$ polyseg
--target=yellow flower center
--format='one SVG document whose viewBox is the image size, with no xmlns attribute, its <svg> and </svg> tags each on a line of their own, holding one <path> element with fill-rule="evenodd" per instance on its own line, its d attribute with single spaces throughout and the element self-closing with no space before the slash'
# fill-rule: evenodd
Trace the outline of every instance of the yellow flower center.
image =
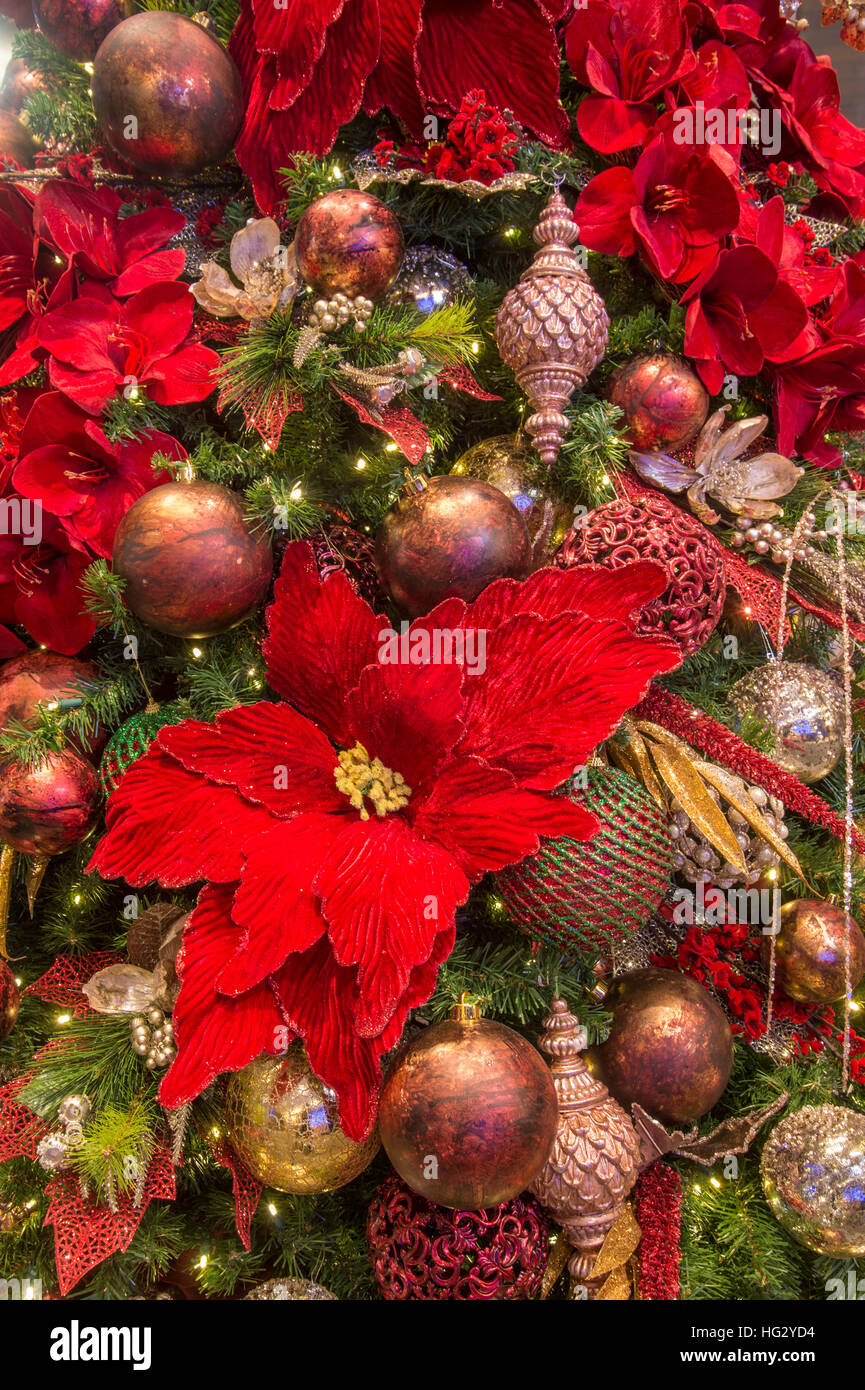
<svg viewBox="0 0 865 1390">
<path fill-rule="evenodd" d="M 377 758 L 372 758 L 362 744 L 358 742 L 353 748 L 339 753 L 334 773 L 337 789 L 348 797 L 353 808 L 359 811 L 361 820 L 369 820 L 370 813 L 365 804 L 365 798 L 370 802 L 377 816 L 384 817 L 387 813 L 398 811 L 408 803 L 412 790 L 399 772 L 392 771 Z"/>
</svg>

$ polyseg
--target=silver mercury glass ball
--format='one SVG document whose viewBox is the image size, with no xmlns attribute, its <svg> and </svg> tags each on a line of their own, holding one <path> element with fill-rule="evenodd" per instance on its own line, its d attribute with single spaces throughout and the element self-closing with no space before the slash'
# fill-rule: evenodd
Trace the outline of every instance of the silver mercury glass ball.
<svg viewBox="0 0 865 1390">
<path fill-rule="evenodd" d="M 807 784 L 816 782 L 834 769 L 843 754 L 844 720 L 844 704 L 842 688 L 832 675 L 806 663 L 772 662 L 751 672 L 732 686 L 728 699 L 733 710 L 741 717 L 748 715 L 758 718 L 775 736 L 775 747 L 770 755 L 777 764 Z"/>
<path fill-rule="evenodd" d="M 293 1278 L 275 1278 L 260 1283 L 244 1296 L 245 1301 L 337 1301 L 335 1295 L 322 1286 L 309 1280 Z"/>
<path fill-rule="evenodd" d="M 779 1223 L 797 1242 L 818 1253 L 840 1257 L 858 1258 L 865 1255 L 865 1115 L 843 1106 L 826 1104 L 806 1107 L 786 1116 L 774 1127 L 762 1151 L 761 1173 L 766 1200 Z"/>
<path fill-rule="evenodd" d="M 459 297 L 471 293 L 472 281 L 467 268 L 451 254 L 432 246 L 421 245 L 407 248 L 398 274 L 386 297 L 386 302 L 395 305 L 409 305 L 425 316 L 452 303 Z"/>
</svg>

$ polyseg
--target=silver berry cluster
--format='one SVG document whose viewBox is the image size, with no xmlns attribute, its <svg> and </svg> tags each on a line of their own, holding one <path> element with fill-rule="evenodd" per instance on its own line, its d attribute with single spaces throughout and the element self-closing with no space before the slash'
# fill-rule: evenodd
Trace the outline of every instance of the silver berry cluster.
<svg viewBox="0 0 865 1390">
<path fill-rule="evenodd" d="M 364 332 L 374 307 L 372 301 L 360 295 L 354 297 L 338 292 L 328 299 L 319 299 L 313 303 L 308 320 L 310 326 L 326 333 L 343 327 L 352 319 L 358 333 Z"/>
<path fill-rule="evenodd" d="M 69 1166 L 71 1152 L 84 1144 L 83 1126 L 91 1111 L 91 1100 L 84 1094 L 72 1094 L 64 1099 L 59 1108 L 58 1117 L 61 1127 L 51 1131 L 42 1138 L 37 1146 L 36 1154 L 39 1164 L 48 1171 L 60 1171 Z"/>
<path fill-rule="evenodd" d="M 173 1024 L 166 1017 L 164 1011 L 154 1004 L 147 1010 L 146 1015 L 135 1015 L 130 1022 L 131 1038 L 133 1050 L 145 1060 L 145 1065 L 151 1070 L 168 1066 L 176 1054 Z"/>
<path fill-rule="evenodd" d="M 817 540 L 825 540 L 830 533 L 825 529 L 815 529 L 812 518 L 807 518 L 801 530 L 799 544 L 793 549 L 791 533 L 780 530 L 770 521 L 758 522 L 746 515 L 736 519 L 736 530 L 731 537 L 731 545 L 738 550 L 752 544 L 756 554 L 769 555 L 775 563 L 784 564 L 792 555 L 794 560 L 803 561 L 819 553 L 809 542 L 811 537 Z"/>
</svg>

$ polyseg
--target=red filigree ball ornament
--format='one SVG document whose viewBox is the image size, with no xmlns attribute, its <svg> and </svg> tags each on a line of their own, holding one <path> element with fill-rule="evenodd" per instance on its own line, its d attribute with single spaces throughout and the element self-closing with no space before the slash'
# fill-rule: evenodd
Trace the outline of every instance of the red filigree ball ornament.
<svg viewBox="0 0 865 1390">
<path fill-rule="evenodd" d="M 379 577 L 394 603 L 413 618 L 426 613 L 445 598 L 458 597 L 470 603 L 493 580 L 504 577 L 523 578 L 531 565 L 531 544 L 526 522 L 513 502 L 493 485 L 466 476 L 449 475 L 410 479 L 402 496 L 386 514 L 376 535 L 375 554 Z"/>
<path fill-rule="evenodd" d="M 375 554 L 373 541 L 348 525 L 332 525 L 310 537 L 319 576 L 324 580 L 331 574 L 339 572 L 346 574 L 355 591 L 377 611 L 381 611 L 387 599 L 379 580 L 375 564 Z M 275 549 L 279 551 L 278 542 Z"/>
<path fill-rule="evenodd" d="M 696 436 L 707 418 L 709 403 L 708 393 L 696 373 L 681 359 L 664 352 L 637 357 L 613 373 L 608 392 L 610 401 L 623 411 L 633 447 L 637 449 L 674 450 L 684 445 Z"/>
<path fill-rule="evenodd" d="M 367 1238 L 376 1282 L 385 1301 L 490 1300 L 527 1300 L 538 1294 L 548 1258 L 547 1226 L 537 1203 L 527 1193 L 484 1210 L 452 1211 L 435 1205 L 391 1175 L 379 1189 L 368 1211 Z"/>
<path fill-rule="evenodd" d="M 47 651 L 28 651 L 2 664 L 0 668 L 0 727 L 7 727 L 13 720 L 31 728 L 37 720 L 39 707 L 63 700 L 76 700 L 81 697 L 81 687 L 98 682 L 98 672 L 94 665 L 84 660 Z M 93 734 L 72 744 L 85 756 L 97 755 L 105 743 L 105 730 L 97 729 Z"/>
<path fill-rule="evenodd" d="M 272 575 L 272 551 L 265 531 L 251 531 L 244 517 L 242 498 L 223 486 L 203 481 L 166 483 L 142 495 L 122 519 L 114 541 L 112 567 L 126 582 L 124 596 L 133 613 L 155 630 L 180 638 L 206 638 L 230 629 L 251 614 L 263 599 Z"/>
<path fill-rule="evenodd" d="M 11 1033 L 18 1016 L 20 1001 L 19 989 L 14 976 L 6 961 L 0 960 L 0 1040 L 4 1039 Z"/>
<path fill-rule="evenodd" d="M 111 30 L 96 54 L 92 82 L 93 105 L 102 134 L 113 150 L 136 169 L 152 175 L 182 180 L 221 160 L 231 149 L 244 113 L 241 80 L 236 65 L 221 43 L 198 23 L 168 10 L 136 13 Z"/>
<path fill-rule="evenodd" d="M 685 656 L 699 649 L 715 629 L 722 614 L 727 589 L 722 554 L 705 528 L 664 498 L 647 496 L 637 503 L 621 499 L 602 504 L 575 523 L 558 552 L 556 563 L 565 568 L 583 564 L 600 564 L 614 569 L 637 560 L 651 560 L 663 566 L 669 582 L 664 594 L 641 610 L 636 631 L 643 636 L 665 635 L 676 641 Z"/>
<path fill-rule="evenodd" d="M 298 267 L 303 278 L 314 291 L 328 297 L 340 292 L 350 297 L 363 296 L 374 301 L 382 296 L 394 280 L 402 262 L 404 247 L 403 233 L 397 217 L 374 195 L 354 189 L 336 189 L 315 200 L 306 210 L 297 226 L 294 247 Z"/>
<path fill-rule="evenodd" d="M 449 1019 L 429 1027 L 405 1046 L 394 1061 L 382 1087 L 378 1116 L 382 1145 L 401 1178 L 430 1200 L 447 1207 L 476 1210 L 506 1201 L 526 1189 L 546 1162 L 556 1131 L 558 1119 L 557 1097 L 550 1073 L 537 1049 L 513 1029 L 482 1018 L 475 1005 L 462 998 Z"/>
<path fill-rule="evenodd" d="M 65 55 L 81 62 L 93 59 L 99 47 L 110 31 L 123 20 L 133 14 L 135 9 L 134 0 L 33 0 L 33 9 L 39 28 L 52 45 Z"/>
<path fill-rule="evenodd" d="M 81 841 L 95 825 L 98 818 L 100 795 L 97 773 L 89 763 L 69 748 L 60 753 L 53 753 L 35 767 L 28 768 L 22 764 L 6 764 L 0 771 L 0 838 L 14 849 L 27 854 L 54 855 L 63 853 Z"/>
</svg>

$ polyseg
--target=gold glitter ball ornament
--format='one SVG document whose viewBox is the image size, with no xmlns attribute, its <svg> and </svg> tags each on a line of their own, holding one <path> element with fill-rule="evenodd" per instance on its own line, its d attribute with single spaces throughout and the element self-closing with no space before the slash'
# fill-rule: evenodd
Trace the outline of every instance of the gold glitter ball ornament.
<svg viewBox="0 0 865 1390">
<path fill-rule="evenodd" d="M 772 662 L 749 673 L 732 687 L 727 699 L 738 716 L 750 715 L 760 720 L 775 736 L 775 746 L 770 755 L 777 764 L 807 784 L 814 783 L 832 771 L 842 756 L 844 745 L 844 702 L 842 687 L 832 676 L 816 667 L 804 663 Z"/>
<path fill-rule="evenodd" d="M 865 1256 L 865 1115 L 841 1106 L 827 1105 L 807 1106 L 785 1117 L 772 1131 L 764 1147 L 761 1160 L 761 1173 L 767 1202 L 782 1227 L 801 1244 L 820 1254 L 854 1258 Z"/>
<path fill-rule="evenodd" d="M 308 1194 L 334 1191 L 352 1180 L 368 1166 L 380 1147 L 377 1130 L 362 1143 L 349 1139 L 339 1126 L 336 1093 L 317 1078 L 309 1067 L 302 1044 L 295 1042 L 282 1057 L 261 1056 L 230 1078 L 226 1089 L 224 1123 L 229 1143 L 253 1176 L 264 1185 L 287 1193 Z"/>
<path fill-rule="evenodd" d="M 563 197 L 556 191 L 549 200 L 532 235 L 540 249 L 518 283 L 505 297 L 496 318 L 495 338 L 502 361 L 513 369 L 517 382 L 535 409 L 525 425 L 544 464 L 554 464 L 570 424 L 562 409 L 576 389 L 583 384 L 605 354 L 610 321 L 601 298 L 592 285 L 573 248 L 579 237 L 579 229 Z"/>
</svg>

